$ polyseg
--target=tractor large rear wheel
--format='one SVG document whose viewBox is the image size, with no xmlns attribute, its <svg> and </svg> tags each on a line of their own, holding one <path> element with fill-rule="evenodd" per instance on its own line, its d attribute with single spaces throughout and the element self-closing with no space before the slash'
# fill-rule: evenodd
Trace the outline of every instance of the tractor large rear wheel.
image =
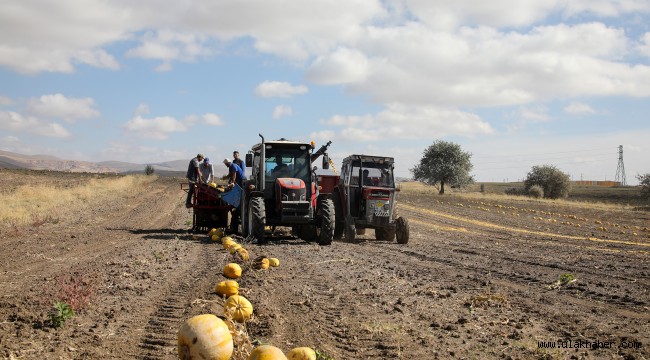
<svg viewBox="0 0 650 360">
<path fill-rule="evenodd" d="M 265 208 L 264 199 L 261 197 L 254 197 L 250 199 L 249 206 L 247 210 L 248 214 L 248 235 L 252 236 L 256 240 L 259 242 L 265 242 Z"/>
<path fill-rule="evenodd" d="M 335 229 L 335 209 L 333 201 L 330 199 L 323 199 L 320 203 L 320 209 L 321 219 L 320 232 L 319 236 L 318 241 L 320 245 L 330 245 L 333 241 Z"/>
<path fill-rule="evenodd" d="M 408 221 L 406 218 L 402 217 L 398 217 L 396 220 L 396 235 L 397 243 L 402 244 L 407 244 L 409 240 L 409 237 L 410 233 Z"/>
</svg>

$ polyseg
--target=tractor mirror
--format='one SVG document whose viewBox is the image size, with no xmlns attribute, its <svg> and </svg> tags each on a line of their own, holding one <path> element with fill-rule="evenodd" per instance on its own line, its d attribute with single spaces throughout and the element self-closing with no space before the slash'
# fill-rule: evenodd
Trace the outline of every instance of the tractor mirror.
<svg viewBox="0 0 650 360">
<path fill-rule="evenodd" d="M 330 160 L 328 155 L 326 154 L 323 155 L 322 165 L 322 169 L 326 170 L 329 169 L 329 162 Z"/>
<path fill-rule="evenodd" d="M 253 160 L 252 159 L 252 155 L 251 153 L 247 153 L 245 157 L 245 161 L 246 167 L 252 167 Z"/>
</svg>

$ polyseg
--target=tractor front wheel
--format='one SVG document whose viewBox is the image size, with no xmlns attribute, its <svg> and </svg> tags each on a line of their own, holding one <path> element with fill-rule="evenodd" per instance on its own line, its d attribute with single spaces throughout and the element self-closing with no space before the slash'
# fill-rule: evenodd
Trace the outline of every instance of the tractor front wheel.
<svg viewBox="0 0 650 360">
<path fill-rule="evenodd" d="M 252 236 L 256 240 L 261 243 L 265 242 L 265 208 L 264 199 L 261 197 L 254 197 L 250 199 L 248 210 L 247 224 L 248 226 L 248 235 Z"/>
<path fill-rule="evenodd" d="M 406 218 L 402 217 L 398 217 L 396 220 L 396 235 L 397 243 L 402 244 L 407 244 L 409 240 L 409 226 L 408 221 Z"/>
</svg>

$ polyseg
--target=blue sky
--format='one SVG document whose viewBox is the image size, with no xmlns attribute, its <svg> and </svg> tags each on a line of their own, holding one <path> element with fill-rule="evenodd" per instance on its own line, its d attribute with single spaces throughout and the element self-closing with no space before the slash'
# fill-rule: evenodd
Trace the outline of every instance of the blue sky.
<svg viewBox="0 0 650 360">
<path fill-rule="evenodd" d="M 396 157 L 398 175 L 407 177 L 427 146 L 437 139 L 454 142 L 473 154 L 473 174 L 478 181 L 514 181 L 524 178 L 533 165 L 553 164 L 576 179 L 613 180 L 616 174 L 619 145 L 623 145 L 627 183 L 636 184 L 635 175 L 650 172 L 650 38 L 650 0 L 495 0 L 488 2 L 477 0 L 345 0 L 245 0 L 143 1 L 111 0 L 5 0 L 0 3 L 0 149 L 25 154 L 49 154 L 65 159 L 94 161 L 117 160 L 144 164 L 190 158 L 200 151 L 219 161 L 235 150 L 245 152 L 264 135 L 267 139 L 286 138 L 322 143 L 332 140 L 330 152 L 336 164 L 353 152 Z"/>
</svg>

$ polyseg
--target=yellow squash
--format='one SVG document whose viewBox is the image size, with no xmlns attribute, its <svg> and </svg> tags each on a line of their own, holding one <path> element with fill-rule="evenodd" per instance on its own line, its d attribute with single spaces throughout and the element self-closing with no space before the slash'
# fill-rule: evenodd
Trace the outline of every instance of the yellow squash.
<svg viewBox="0 0 650 360">
<path fill-rule="evenodd" d="M 239 286 L 239 284 L 234 280 L 226 280 L 228 281 L 223 281 L 217 284 L 215 288 L 216 293 L 222 296 L 226 296 L 227 297 L 238 294 Z"/>
<path fill-rule="evenodd" d="M 260 345 L 253 350 L 249 356 L 247 360 L 288 360 L 287 358 L 280 349 L 271 345 Z"/>
<path fill-rule="evenodd" d="M 239 322 L 244 322 L 250 319 L 252 315 L 253 311 L 253 307 L 251 303 L 244 297 L 239 295 L 233 295 L 228 298 L 225 303 L 224 308 L 224 312 L 231 315 L 233 319 Z"/>
<path fill-rule="evenodd" d="M 189 319 L 182 324 L 178 332 L 178 355 L 180 359 L 185 360 L 195 359 L 218 360 L 227 360 L 231 358 L 233 351 L 233 343 L 232 336 L 227 325 L 220 319 L 212 314 L 204 314 L 195 316 Z"/>
<path fill-rule="evenodd" d="M 316 354 L 314 350 L 308 347 L 299 347 L 293 349 L 286 354 L 288 360 L 316 360 Z"/>
<path fill-rule="evenodd" d="M 280 264 L 279 259 L 275 258 L 269 258 L 269 265 L 272 267 L 278 267 Z"/>
<path fill-rule="evenodd" d="M 234 263 L 230 263 L 225 266 L 223 273 L 224 275 L 225 276 L 231 279 L 236 279 L 240 277 L 242 273 L 242 269 L 241 268 L 238 264 Z"/>
</svg>

